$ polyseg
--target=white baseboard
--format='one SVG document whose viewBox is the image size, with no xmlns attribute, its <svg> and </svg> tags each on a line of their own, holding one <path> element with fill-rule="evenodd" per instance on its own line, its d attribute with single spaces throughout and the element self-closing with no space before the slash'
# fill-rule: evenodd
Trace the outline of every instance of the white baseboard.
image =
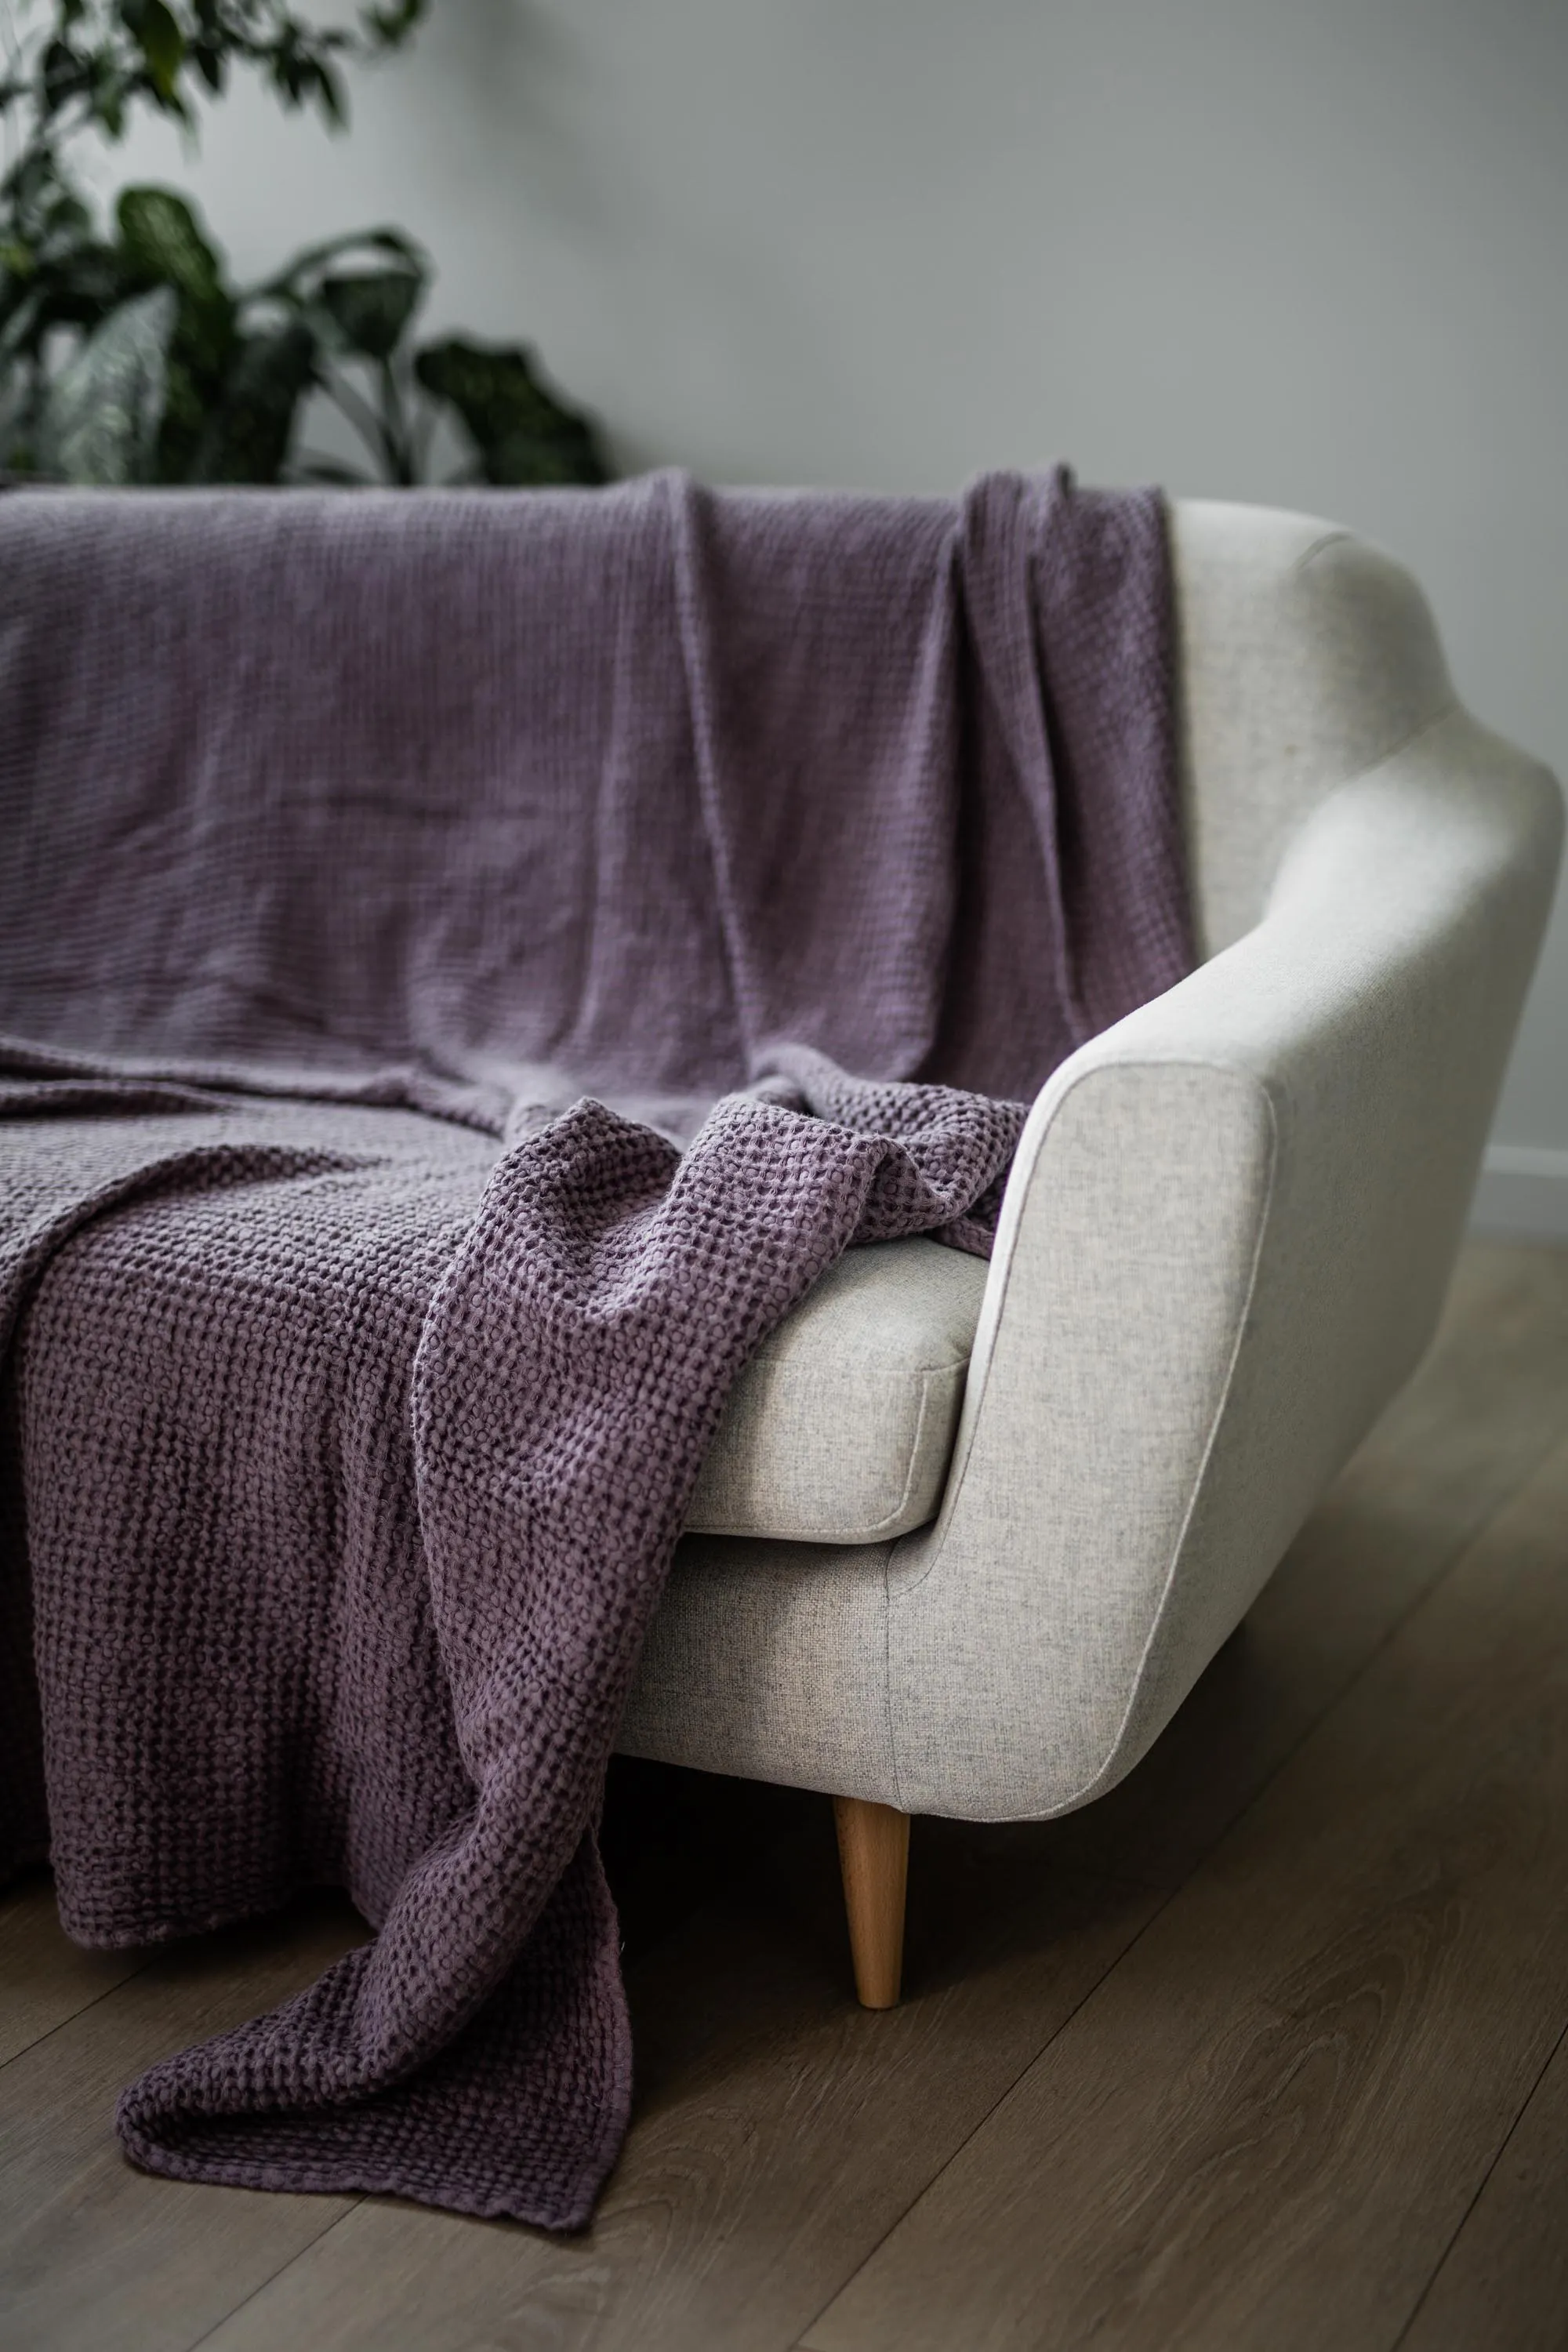
<svg viewBox="0 0 1568 2352">
<path fill-rule="evenodd" d="M 1568 1150 L 1493 1143 L 1486 1152 L 1471 1213 L 1472 1229 L 1502 1236 L 1568 1241 Z"/>
</svg>

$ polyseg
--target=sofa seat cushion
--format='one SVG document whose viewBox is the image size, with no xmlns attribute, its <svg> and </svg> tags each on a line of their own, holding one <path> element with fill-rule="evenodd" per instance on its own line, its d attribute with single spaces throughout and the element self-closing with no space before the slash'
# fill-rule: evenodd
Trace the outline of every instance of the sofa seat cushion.
<svg viewBox="0 0 1568 2352">
<path fill-rule="evenodd" d="M 935 1517 L 946 1476 L 987 1269 L 984 1262 L 920 1237 L 853 1248 L 825 1274 L 760 1351 L 736 1384 L 705 1463 L 687 1524 L 695 1532 L 846 1544 L 871 1543 L 901 1535 Z"/>
</svg>

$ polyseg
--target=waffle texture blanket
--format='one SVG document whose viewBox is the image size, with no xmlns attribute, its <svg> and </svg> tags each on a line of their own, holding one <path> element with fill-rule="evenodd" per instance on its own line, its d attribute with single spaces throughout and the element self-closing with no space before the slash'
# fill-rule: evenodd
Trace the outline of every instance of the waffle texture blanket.
<svg viewBox="0 0 1568 2352">
<path fill-rule="evenodd" d="M 1154 494 L 1087 494 L 1064 476 L 985 478 L 961 502 L 705 492 L 672 475 L 596 494 L 12 494 L 0 504 L 0 1863 L 50 1855 L 67 1928 L 100 1946 L 178 1936 L 276 1906 L 310 1883 L 343 1885 L 377 1933 L 279 2011 L 153 2067 L 121 2100 L 123 2144 L 155 2171 L 291 2190 L 372 2189 L 563 2228 L 584 2222 L 625 2133 L 632 2074 L 616 1926 L 594 1834 L 620 1709 L 723 1398 L 750 1354 L 843 1248 L 919 1231 L 984 1251 L 1027 1097 L 1078 1041 L 1174 981 L 1189 962 L 1171 745 L 1171 614 L 1163 510 Z"/>
</svg>

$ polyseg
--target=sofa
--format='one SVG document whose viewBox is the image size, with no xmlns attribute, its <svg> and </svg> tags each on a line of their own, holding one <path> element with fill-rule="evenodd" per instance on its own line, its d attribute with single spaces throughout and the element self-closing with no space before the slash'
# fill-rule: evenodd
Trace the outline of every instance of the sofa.
<svg viewBox="0 0 1568 2352">
<path fill-rule="evenodd" d="M 1179 615 L 1184 822 L 1201 962 L 1183 982 L 1081 1048 L 1052 1076 L 1030 1112 L 989 1266 L 918 1239 L 854 1250 L 820 1282 L 742 1378 L 710 1454 L 621 1729 L 626 1754 L 825 1791 L 835 1797 L 858 1990 L 870 2007 L 897 2000 L 910 1815 L 1039 1819 L 1091 1802 L 1139 1762 L 1260 1591 L 1306 1515 L 1427 1347 L 1458 1250 L 1496 1097 L 1549 907 L 1560 853 L 1561 798 L 1549 772 L 1474 720 L 1457 701 L 1426 602 L 1406 572 L 1344 530 L 1286 512 L 1182 500 L 1171 510 Z"/>
</svg>

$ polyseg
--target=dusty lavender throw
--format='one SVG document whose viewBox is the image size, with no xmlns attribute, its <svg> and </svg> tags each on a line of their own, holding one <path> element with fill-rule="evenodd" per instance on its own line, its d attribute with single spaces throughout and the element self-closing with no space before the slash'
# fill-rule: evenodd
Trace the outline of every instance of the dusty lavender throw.
<svg viewBox="0 0 1568 2352">
<path fill-rule="evenodd" d="M 593 1834 L 619 1714 L 706 1445 L 745 1359 L 846 1245 L 921 1231 L 984 1250 L 1027 1097 L 1078 1041 L 1175 980 L 1188 961 L 1170 741 L 1171 626 L 1163 512 L 1154 494 L 1085 494 L 1064 476 L 985 478 L 961 502 L 704 493 L 679 477 L 563 495 L 14 495 L 0 499 L 0 1696 L 4 1859 L 52 1858 L 66 1927 L 94 1945 L 173 1937 L 274 1906 L 309 1883 L 342 1885 L 379 1932 L 282 2009 L 156 2066 L 123 2095 L 120 2130 L 135 2160 L 163 2173 L 292 2189 L 374 2189 L 562 2227 L 584 2221 L 626 2129 L 631 2070 L 614 1917 Z"/>
</svg>

